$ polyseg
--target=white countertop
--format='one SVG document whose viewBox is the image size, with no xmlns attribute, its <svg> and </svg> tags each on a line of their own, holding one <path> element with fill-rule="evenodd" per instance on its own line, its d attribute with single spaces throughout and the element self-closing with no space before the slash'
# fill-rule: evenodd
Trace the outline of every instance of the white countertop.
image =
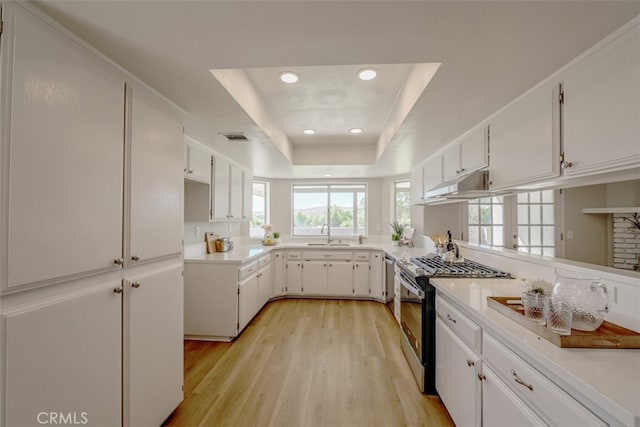
<svg viewBox="0 0 640 427">
<path fill-rule="evenodd" d="M 206 248 L 204 243 L 198 243 L 185 246 L 184 257 L 184 263 L 235 263 L 242 264 L 253 260 L 264 254 L 266 254 L 273 250 L 336 250 L 347 251 L 370 250 L 378 250 L 383 251 L 395 258 L 406 258 L 424 255 L 428 251 L 423 248 L 412 248 L 405 246 L 393 246 L 389 244 L 366 243 L 361 245 L 357 244 L 353 244 L 348 246 L 311 246 L 306 243 L 291 243 L 279 244 L 275 246 L 263 246 L 259 244 L 239 245 L 235 245 L 232 251 L 224 252 L 219 252 L 211 254 L 206 254 Z"/>
<path fill-rule="evenodd" d="M 487 296 L 515 296 L 521 293 L 520 280 L 512 279 L 457 279 L 437 278 L 430 281 L 444 296 L 455 302 L 485 330 L 498 338 L 520 356 L 549 378 L 593 410 L 594 406 L 600 407 L 626 425 L 640 425 L 640 350 L 574 349 L 563 349 L 540 337 L 487 305 Z"/>
</svg>

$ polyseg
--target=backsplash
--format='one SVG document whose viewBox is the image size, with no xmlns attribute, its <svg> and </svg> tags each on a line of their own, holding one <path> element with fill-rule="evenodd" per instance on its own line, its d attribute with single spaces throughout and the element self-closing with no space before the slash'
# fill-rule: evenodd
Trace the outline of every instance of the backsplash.
<svg viewBox="0 0 640 427">
<path fill-rule="evenodd" d="M 186 245 L 204 242 L 204 232 L 214 232 L 221 237 L 228 237 L 234 240 L 239 240 L 248 235 L 248 222 L 186 222 L 185 220 L 184 227 L 184 244 Z M 199 227 L 199 236 L 196 236 L 196 227 Z"/>
<path fill-rule="evenodd" d="M 631 213 L 613 213 L 613 256 L 614 268 L 632 270 L 640 268 L 640 230 L 630 221 Z"/>
</svg>

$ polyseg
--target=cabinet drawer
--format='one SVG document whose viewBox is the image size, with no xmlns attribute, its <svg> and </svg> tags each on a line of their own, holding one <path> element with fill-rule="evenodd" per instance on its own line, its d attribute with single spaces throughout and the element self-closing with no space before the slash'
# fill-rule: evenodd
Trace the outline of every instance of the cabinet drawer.
<svg viewBox="0 0 640 427">
<path fill-rule="evenodd" d="M 290 251 L 288 252 L 287 253 L 287 259 L 299 260 L 302 259 L 302 253 L 299 251 Z"/>
<path fill-rule="evenodd" d="M 303 258 L 306 260 L 351 260 L 353 257 L 352 253 L 347 251 L 303 251 Z"/>
<path fill-rule="evenodd" d="M 552 425 L 575 426 L 602 426 L 607 425 L 569 395 L 526 362 L 491 336 L 485 333 L 483 339 L 483 355 L 485 362 L 489 364 L 511 389 L 515 391 L 525 402 L 533 407 L 539 415 Z"/>
<path fill-rule="evenodd" d="M 367 252 L 355 252 L 353 255 L 353 259 L 358 261 L 362 261 L 369 260 L 369 255 L 371 255 Z"/>
<path fill-rule="evenodd" d="M 436 308 L 438 316 L 465 341 L 469 345 L 477 352 L 481 353 L 482 332 L 480 327 L 442 298 L 438 296 L 436 299 Z"/>
<path fill-rule="evenodd" d="M 241 266 L 238 270 L 239 280 L 242 280 L 252 274 L 256 273 L 256 272 L 258 268 L 258 262 L 254 261 L 247 264 Z"/>
<path fill-rule="evenodd" d="M 271 263 L 271 259 L 270 255 L 265 255 L 258 259 L 258 267 L 261 268 Z"/>
</svg>

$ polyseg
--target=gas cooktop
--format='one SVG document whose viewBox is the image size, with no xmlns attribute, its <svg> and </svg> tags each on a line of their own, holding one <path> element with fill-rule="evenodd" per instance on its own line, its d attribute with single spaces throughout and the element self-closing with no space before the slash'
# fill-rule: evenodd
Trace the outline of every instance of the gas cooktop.
<svg viewBox="0 0 640 427">
<path fill-rule="evenodd" d="M 402 267 L 416 277 L 422 276 L 435 277 L 459 277 L 482 278 L 511 278 L 510 274 L 484 265 L 474 261 L 469 260 L 465 260 L 461 262 L 444 262 L 439 256 L 431 255 L 427 255 L 422 257 L 413 257 L 408 261 L 401 263 Z"/>
</svg>

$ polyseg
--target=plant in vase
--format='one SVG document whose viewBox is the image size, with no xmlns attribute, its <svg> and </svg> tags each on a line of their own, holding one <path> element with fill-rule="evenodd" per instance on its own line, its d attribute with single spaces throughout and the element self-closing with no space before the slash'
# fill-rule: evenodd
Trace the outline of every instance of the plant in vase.
<svg viewBox="0 0 640 427">
<path fill-rule="evenodd" d="M 392 232 L 391 237 L 392 241 L 392 245 L 397 246 L 399 245 L 399 242 L 405 227 L 404 225 L 397 221 L 393 221 L 390 225 Z"/>
<path fill-rule="evenodd" d="M 276 245 L 278 243 L 280 243 L 280 232 L 276 231 L 273 232 L 273 237 L 275 241 Z"/>
<path fill-rule="evenodd" d="M 265 232 L 262 241 L 263 245 L 268 246 L 270 246 L 275 245 L 275 241 L 274 234 L 272 230 L 272 225 L 270 224 L 263 224 L 261 228 L 266 231 Z"/>
</svg>

